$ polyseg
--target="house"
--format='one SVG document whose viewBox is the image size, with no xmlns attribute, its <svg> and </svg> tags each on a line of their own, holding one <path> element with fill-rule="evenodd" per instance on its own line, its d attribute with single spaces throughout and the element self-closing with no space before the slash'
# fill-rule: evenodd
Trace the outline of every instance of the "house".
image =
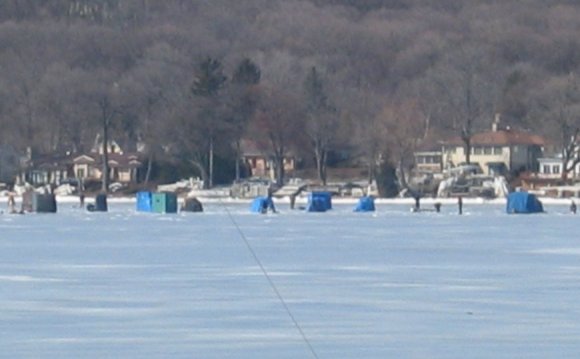
<svg viewBox="0 0 580 359">
<path fill-rule="evenodd" d="M 111 181 L 125 183 L 129 183 L 136 182 L 138 178 L 138 171 L 142 164 L 137 153 L 125 153 L 115 141 L 110 141 L 107 145 L 108 162 L 110 171 L 109 176 Z M 101 180 L 103 168 L 103 147 L 97 136 L 95 143 L 91 152 L 78 155 L 72 159 L 74 176 L 80 181 L 95 180 Z"/>
<path fill-rule="evenodd" d="M 443 169 L 442 152 L 442 147 L 439 141 L 435 140 L 432 136 L 428 136 L 418 145 L 416 151 L 414 152 L 415 168 L 418 172 L 441 173 Z"/>
<path fill-rule="evenodd" d="M 539 168 L 537 173 L 537 177 L 543 179 L 564 179 L 568 178 L 573 179 L 578 179 L 580 176 L 580 136 L 575 138 L 572 137 L 570 141 L 567 145 L 571 153 L 569 153 L 569 159 L 566 165 L 568 172 L 564 174 L 565 170 L 563 156 L 563 149 L 560 144 L 551 143 L 544 147 L 544 156 L 539 159 Z"/>
<path fill-rule="evenodd" d="M 580 163 L 573 164 L 578 159 L 574 158 L 570 159 L 568 163 L 567 167 L 572 169 L 563 177 L 564 169 L 564 165 L 562 155 L 558 154 L 559 155 L 548 156 L 542 157 L 538 159 L 539 165 L 537 173 L 537 178 L 550 179 L 564 179 L 562 178 L 578 179 L 580 176 Z"/>
<path fill-rule="evenodd" d="M 54 155 L 34 156 L 29 155 L 23 162 L 24 171 L 19 175 L 20 179 L 35 186 L 45 185 L 50 184 L 57 185 L 66 179 L 74 177 L 72 169 L 72 158 L 69 154 L 63 155 Z"/>
<path fill-rule="evenodd" d="M 496 114 L 491 130 L 474 134 L 471 138 L 471 152 L 470 163 L 479 165 L 483 172 L 488 175 L 501 174 L 514 174 L 526 171 L 536 172 L 538 168 L 538 160 L 541 156 L 545 141 L 542 137 L 528 132 L 515 130 L 508 127 L 500 128 L 500 117 Z M 444 143 L 442 159 L 445 167 L 454 167 L 466 162 L 464 143 L 461 138 L 457 137 Z"/>
<path fill-rule="evenodd" d="M 538 173 L 537 173 L 539 178 L 550 179 L 558 179 L 562 178 L 563 166 L 562 158 L 555 156 L 549 157 L 542 157 L 538 159 L 539 164 Z M 575 171 L 574 177 L 578 172 L 579 166 L 576 166 Z"/>
<path fill-rule="evenodd" d="M 110 181 L 125 183 L 132 183 L 137 181 L 139 168 L 143 165 L 136 154 L 108 153 L 108 160 L 110 172 Z M 101 180 L 103 168 L 103 158 L 102 154 L 94 153 L 89 153 L 77 156 L 73 160 L 73 169 L 75 176 L 78 180 L 85 181 L 95 180 L 96 181 Z"/>
<path fill-rule="evenodd" d="M 73 179 L 82 183 L 88 181 L 99 181 L 102 179 L 103 163 L 103 153 L 102 144 L 97 140 L 92 150 L 87 153 L 59 155 L 35 156 L 30 156 L 25 162 L 26 169 L 20 178 L 36 186 L 49 184 L 58 185 L 67 180 Z M 125 153 L 116 142 L 110 141 L 107 147 L 110 172 L 110 180 L 114 182 L 129 183 L 137 182 L 139 168 L 143 165 L 137 153 Z"/>
<path fill-rule="evenodd" d="M 245 139 L 241 141 L 241 155 L 243 163 L 248 173 L 248 177 L 255 177 L 268 178 L 275 181 L 274 164 L 273 155 L 266 148 L 266 146 L 261 146 L 255 141 Z M 296 157 L 289 153 L 284 157 L 283 162 L 285 172 L 289 174 L 293 172 L 296 168 Z"/>
</svg>

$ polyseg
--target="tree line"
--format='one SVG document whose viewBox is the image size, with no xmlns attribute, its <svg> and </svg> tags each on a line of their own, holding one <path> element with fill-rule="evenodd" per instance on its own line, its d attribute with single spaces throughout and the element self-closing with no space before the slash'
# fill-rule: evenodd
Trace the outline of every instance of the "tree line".
<svg viewBox="0 0 580 359">
<path fill-rule="evenodd" d="M 50 1 L 12 0 L 0 2 L 0 148 L 11 147 L 23 153 L 28 148 L 38 154 L 88 151 L 97 133 L 105 133 L 131 150 L 141 143 L 147 156 L 145 181 L 155 176 L 155 164 L 163 160 L 186 165 L 186 171 L 202 176 L 209 186 L 241 176 L 239 160 L 242 139 L 251 139 L 272 155 L 278 181 L 284 182 L 283 157 L 290 152 L 298 154 L 315 170 L 321 182 L 326 182 L 329 155 L 346 149 L 367 166 L 369 178 L 391 184 L 396 172 L 402 173 L 413 165 L 411 154 L 420 141 L 430 136 L 460 136 L 468 150 L 472 134 L 490 126 L 496 112 L 511 124 L 544 135 L 571 157 L 574 153 L 572 140 L 580 129 L 580 89 L 576 72 L 580 64 L 580 6 L 573 1 L 531 0 L 524 4 L 515 0 L 406 0 L 213 0 L 54 0 Z"/>
</svg>

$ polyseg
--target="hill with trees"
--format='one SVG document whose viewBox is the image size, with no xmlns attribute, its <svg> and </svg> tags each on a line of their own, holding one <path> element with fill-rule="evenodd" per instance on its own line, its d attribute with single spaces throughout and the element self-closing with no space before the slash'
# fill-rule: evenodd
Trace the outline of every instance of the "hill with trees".
<svg viewBox="0 0 580 359">
<path fill-rule="evenodd" d="M 439 0 L 163 0 L 11 0 L 0 2 L 0 148 L 11 147 L 23 153 L 30 147 L 35 154 L 86 151 L 103 128 L 127 148 L 143 144 L 151 167 L 162 160 L 182 164 L 188 172 L 203 176 L 208 184 L 228 182 L 239 174 L 235 165 L 242 137 L 260 141 L 274 156 L 279 181 L 285 178 L 280 160 L 290 150 L 300 153 L 307 165 L 316 168 L 320 181 L 325 181 L 329 153 L 348 147 L 368 168 L 370 178 L 384 176 L 395 168 L 410 166 L 407 159 L 421 139 L 429 134 L 461 136 L 467 148 L 473 132 L 490 127 L 495 113 L 501 113 L 511 125 L 534 130 L 564 147 L 580 127 L 580 88 L 576 72 L 580 65 L 580 5 L 570 0 Z"/>
</svg>

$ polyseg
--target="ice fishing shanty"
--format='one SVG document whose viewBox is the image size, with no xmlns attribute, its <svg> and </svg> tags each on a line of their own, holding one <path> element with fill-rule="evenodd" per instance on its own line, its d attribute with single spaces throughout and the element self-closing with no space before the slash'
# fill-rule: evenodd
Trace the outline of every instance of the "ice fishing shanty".
<svg viewBox="0 0 580 359">
<path fill-rule="evenodd" d="M 172 193 L 164 192 L 138 192 L 136 196 L 137 202 L 136 207 L 137 211 L 141 212 L 162 213 L 177 213 L 177 198 L 176 194 Z"/>
<path fill-rule="evenodd" d="M 540 213 L 544 212 L 542 203 L 535 195 L 527 192 L 513 192 L 508 195 L 507 200 L 506 212 L 509 214 L 523 214 Z"/>
</svg>

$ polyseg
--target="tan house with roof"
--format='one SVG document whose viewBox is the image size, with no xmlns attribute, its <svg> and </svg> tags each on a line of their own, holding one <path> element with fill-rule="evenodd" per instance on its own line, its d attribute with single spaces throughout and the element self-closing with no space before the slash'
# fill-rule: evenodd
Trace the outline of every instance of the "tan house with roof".
<svg viewBox="0 0 580 359">
<path fill-rule="evenodd" d="M 528 132 L 515 130 L 508 127 L 504 129 L 499 129 L 499 117 L 496 117 L 491 130 L 473 135 L 471 139 L 471 150 L 470 163 L 479 165 L 484 173 L 490 175 L 496 174 L 517 173 L 525 171 L 537 172 L 538 168 L 538 160 L 541 156 L 545 140 L 540 136 Z M 446 168 L 453 167 L 466 162 L 465 148 L 462 139 L 458 137 L 444 143 L 442 156 L 443 164 Z"/>
<path fill-rule="evenodd" d="M 273 157 L 265 147 L 252 140 L 242 140 L 241 145 L 241 155 L 243 163 L 247 170 L 249 177 L 255 177 L 268 178 L 274 180 L 275 178 Z M 291 154 L 287 154 L 283 160 L 285 173 L 292 173 L 296 167 L 296 158 Z"/>
<path fill-rule="evenodd" d="M 125 153 L 115 140 L 109 140 L 107 144 L 107 150 L 110 180 L 123 183 L 137 182 L 138 171 L 142 164 L 137 153 Z M 78 155 L 73 158 L 73 171 L 76 178 L 81 181 L 94 180 L 101 180 L 103 167 L 103 142 L 98 134 L 91 152 Z"/>
<path fill-rule="evenodd" d="M 51 184 L 55 185 L 74 180 L 84 184 L 87 181 L 98 181 L 102 180 L 103 155 L 102 145 L 97 144 L 90 153 L 68 154 L 60 156 L 56 155 L 37 156 L 28 158 L 23 163 L 24 171 L 19 175 L 19 179 L 35 185 L 42 185 Z M 110 141 L 107 147 L 111 181 L 125 183 L 133 183 L 137 182 L 139 169 L 142 164 L 137 153 L 125 153 L 116 142 Z"/>
<path fill-rule="evenodd" d="M 430 134 L 419 143 L 414 153 L 414 157 L 415 169 L 420 172 L 433 173 L 441 173 L 443 169 L 442 152 L 440 137 Z"/>
<path fill-rule="evenodd" d="M 139 160 L 137 154 L 113 153 L 108 153 L 108 160 L 110 171 L 110 180 L 125 183 L 137 182 L 138 170 L 142 164 Z M 97 153 L 91 153 L 78 156 L 73 159 L 73 170 L 76 178 L 82 181 L 93 180 L 101 180 L 103 163 L 101 154 Z"/>
</svg>

